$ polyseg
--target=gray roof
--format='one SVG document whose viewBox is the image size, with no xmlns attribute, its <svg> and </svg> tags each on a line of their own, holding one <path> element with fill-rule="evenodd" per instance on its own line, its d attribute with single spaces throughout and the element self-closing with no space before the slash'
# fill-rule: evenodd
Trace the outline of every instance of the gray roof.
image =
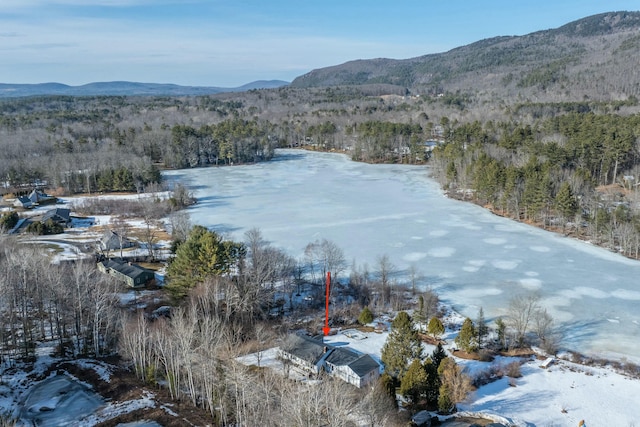
<svg viewBox="0 0 640 427">
<path fill-rule="evenodd" d="M 379 370 L 380 366 L 370 355 L 364 354 L 359 358 L 355 361 L 349 364 L 349 366 L 358 376 L 362 377 L 374 370 Z"/>
<path fill-rule="evenodd" d="M 379 370 L 379 365 L 372 357 L 367 354 L 360 354 L 348 348 L 334 348 L 326 358 L 326 362 L 336 366 L 348 366 L 355 373 L 359 376 L 362 377 L 374 370 Z"/>
<path fill-rule="evenodd" d="M 325 360 L 333 365 L 338 366 L 348 365 L 353 362 L 357 360 L 361 355 L 350 349 L 346 348 L 335 348 L 331 353 Z"/>
<path fill-rule="evenodd" d="M 108 260 L 100 262 L 105 268 L 109 268 L 119 272 L 133 279 L 134 279 L 144 274 L 149 274 L 151 271 L 136 265 L 117 260 L 113 260 Z"/>
<path fill-rule="evenodd" d="M 322 358 L 326 350 L 330 347 L 323 342 L 310 337 L 299 335 L 290 335 L 287 338 L 282 350 L 301 359 L 314 364 L 318 363 Z"/>
<path fill-rule="evenodd" d="M 26 196 L 20 196 L 16 198 L 20 203 L 25 204 L 31 204 L 32 202 L 30 198 Z"/>
<path fill-rule="evenodd" d="M 42 218 L 42 223 L 50 219 L 57 222 L 63 221 L 68 223 L 70 220 L 70 209 L 62 208 L 58 208 L 47 211 Z"/>
</svg>

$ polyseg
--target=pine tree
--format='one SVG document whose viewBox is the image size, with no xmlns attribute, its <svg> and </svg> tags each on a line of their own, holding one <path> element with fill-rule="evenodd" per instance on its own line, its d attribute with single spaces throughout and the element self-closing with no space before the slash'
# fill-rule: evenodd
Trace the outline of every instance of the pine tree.
<svg viewBox="0 0 640 427">
<path fill-rule="evenodd" d="M 419 295 L 418 300 L 418 308 L 414 313 L 414 319 L 417 324 L 418 324 L 418 329 L 422 331 L 422 325 L 425 321 L 424 312 L 424 299 L 423 295 Z"/>
<path fill-rule="evenodd" d="M 402 378 L 410 362 L 415 359 L 420 359 L 422 356 L 422 346 L 416 330 L 414 329 L 412 320 L 406 312 L 400 312 L 396 317 L 392 323 L 392 329 L 381 351 L 381 359 L 385 366 L 385 370 L 393 377 L 397 379 Z"/>
<path fill-rule="evenodd" d="M 401 379 L 400 392 L 404 397 L 410 399 L 414 404 L 418 402 L 421 397 L 425 396 L 428 383 L 428 375 L 420 361 L 418 359 L 414 359 L 409 366 L 406 372 Z"/>
<path fill-rule="evenodd" d="M 483 309 L 484 308 L 480 307 L 477 318 L 476 323 L 476 336 L 478 348 L 482 348 L 483 346 L 484 340 L 488 333 L 488 327 L 485 320 Z"/>
<path fill-rule="evenodd" d="M 168 284 L 166 288 L 176 298 L 184 297 L 188 289 L 204 282 L 207 278 L 228 273 L 239 261 L 246 251 L 243 244 L 224 240 L 221 236 L 203 226 L 194 226 L 186 241 L 180 245 L 176 251 L 176 255 L 168 266 L 167 273 Z"/>
<path fill-rule="evenodd" d="M 368 306 L 366 306 L 361 312 L 358 318 L 358 322 L 362 325 L 365 325 L 370 323 L 374 320 L 374 316 Z"/>
<path fill-rule="evenodd" d="M 441 320 L 436 317 L 433 317 L 429 322 L 428 327 L 427 329 L 428 333 L 432 334 L 435 339 L 436 339 L 445 332 L 445 330 L 444 326 L 441 321 Z"/>
<path fill-rule="evenodd" d="M 563 226 L 562 228 L 564 233 L 566 221 L 571 219 L 575 216 L 578 209 L 578 204 L 577 200 L 572 191 L 569 182 L 564 182 L 561 186 L 555 198 L 556 208 L 563 218 Z"/>
<path fill-rule="evenodd" d="M 498 341 L 503 350 L 506 346 L 506 325 L 502 319 L 503 318 L 497 318 L 495 322 L 496 324 L 497 331 Z"/>
<path fill-rule="evenodd" d="M 452 413 L 455 409 L 455 405 L 452 400 L 451 395 L 450 387 L 446 384 L 442 384 L 439 389 L 438 402 L 438 408 L 439 412 L 446 414 Z"/>
<path fill-rule="evenodd" d="M 430 357 L 434 364 L 436 369 L 437 369 L 442 361 L 443 360 L 448 357 L 441 343 L 438 343 L 436 347 L 433 351 Z"/>
<path fill-rule="evenodd" d="M 433 406 L 437 404 L 439 393 L 439 389 L 441 385 L 440 379 L 438 373 L 438 366 L 431 356 L 427 358 L 423 364 L 423 368 L 427 375 L 427 382 L 425 392 L 425 396 L 427 400 L 427 404 L 430 406 Z"/>
<path fill-rule="evenodd" d="M 468 353 L 474 352 L 477 350 L 476 337 L 476 333 L 475 328 L 471 319 L 470 318 L 466 318 L 463 323 L 462 327 L 458 335 L 455 339 L 455 343 L 464 351 Z"/>
</svg>

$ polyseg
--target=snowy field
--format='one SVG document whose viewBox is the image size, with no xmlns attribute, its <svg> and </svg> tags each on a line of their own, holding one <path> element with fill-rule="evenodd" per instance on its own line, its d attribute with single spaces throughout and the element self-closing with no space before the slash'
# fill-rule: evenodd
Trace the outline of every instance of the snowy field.
<svg viewBox="0 0 640 427">
<path fill-rule="evenodd" d="M 482 305 L 488 319 L 504 314 L 509 300 L 515 295 L 534 292 L 540 295 L 542 304 L 561 325 L 564 346 L 590 355 L 640 362 L 640 263 L 591 245 L 498 217 L 475 205 L 446 198 L 423 166 L 373 165 L 353 162 L 345 155 L 282 149 L 274 161 L 255 165 L 172 171 L 166 173 L 167 179 L 180 181 L 192 189 L 199 202 L 189 210 L 193 222 L 210 227 L 235 239 L 242 240 L 247 229 L 258 227 L 270 242 L 297 257 L 302 257 L 304 247 L 317 239 L 330 239 L 342 248 L 349 265 L 353 260 L 375 272 L 376 257 L 387 254 L 400 272 L 394 277 L 398 282 L 407 281 L 407 269 L 414 264 L 421 274 L 421 286 L 433 288 L 445 302 L 454 306 L 457 311 L 474 318 Z"/>
<path fill-rule="evenodd" d="M 505 377 L 482 387 L 470 395 L 466 401 L 458 405 L 460 412 L 492 419 L 506 424 L 521 427 L 577 427 L 580 421 L 584 420 L 587 426 L 631 427 L 640 425 L 640 408 L 637 403 L 640 392 L 640 381 L 631 379 L 606 368 L 590 367 L 558 359 L 546 369 L 541 368 L 542 360 L 530 360 L 521 366 L 522 377 L 514 380 Z M 378 360 L 388 333 L 361 333 L 353 339 L 341 332 L 325 338 L 326 342 L 339 346 L 348 346 L 360 352 L 370 354 Z M 502 357 L 491 363 L 455 359 L 471 376 L 476 375 L 496 364 L 504 366 L 518 359 Z M 280 363 L 275 359 L 276 350 L 262 352 L 260 366 L 281 369 Z M 256 365 L 257 361 L 252 354 L 240 359 L 243 363 Z M 424 344 L 425 354 L 430 354 L 435 347 Z"/>
</svg>

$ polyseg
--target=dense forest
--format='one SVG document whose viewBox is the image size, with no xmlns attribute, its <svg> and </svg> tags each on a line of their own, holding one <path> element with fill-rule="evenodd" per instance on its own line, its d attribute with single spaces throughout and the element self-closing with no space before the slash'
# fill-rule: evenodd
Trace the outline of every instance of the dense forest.
<svg viewBox="0 0 640 427">
<path fill-rule="evenodd" d="M 438 181 L 453 195 L 485 205 L 502 215 L 576 235 L 635 258 L 640 252 L 636 198 L 638 174 L 639 124 L 635 100 L 604 102 L 587 101 L 555 104 L 522 103 L 480 120 L 483 102 L 463 96 L 419 97 L 392 95 L 372 95 L 373 88 L 342 87 L 311 90 L 284 88 L 214 96 L 174 98 L 116 97 L 40 97 L 0 101 L 0 173 L 5 193 L 25 194 L 35 186 L 43 186 L 58 195 L 118 191 L 140 191 L 161 180 L 161 169 L 221 166 L 270 160 L 279 146 L 346 152 L 353 160 L 371 162 L 427 163 Z"/>
</svg>

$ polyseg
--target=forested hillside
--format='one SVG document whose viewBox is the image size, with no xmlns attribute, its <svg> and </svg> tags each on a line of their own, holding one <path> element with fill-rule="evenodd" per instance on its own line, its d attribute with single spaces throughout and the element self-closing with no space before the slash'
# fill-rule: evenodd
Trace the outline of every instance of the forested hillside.
<svg viewBox="0 0 640 427">
<path fill-rule="evenodd" d="M 396 85 L 413 94 L 442 94 L 458 92 L 476 97 L 484 102 L 511 104 L 524 101 L 547 102 L 626 99 L 640 94 L 640 75 L 637 69 L 636 60 L 640 47 L 640 12 L 612 12 L 584 18 L 555 29 L 545 30 L 522 36 L 502 36 L 483 40 L 442 53 L 401 60 L 382 59 L 360 60 L 316 70 L 295 79 L 291 85 L 295 87 L 321 87 L 341 85 L 384 84 Z"/>
</svg>

